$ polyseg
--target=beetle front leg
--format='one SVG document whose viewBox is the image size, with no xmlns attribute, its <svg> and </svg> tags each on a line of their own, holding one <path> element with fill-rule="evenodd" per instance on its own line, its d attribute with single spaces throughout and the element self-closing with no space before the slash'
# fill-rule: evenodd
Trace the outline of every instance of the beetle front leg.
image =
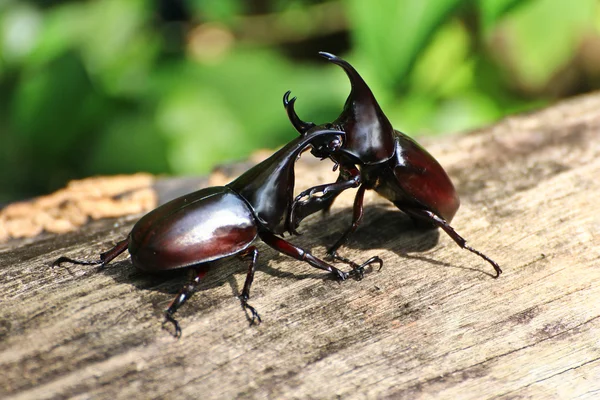
<svg viewBox="0 0 600 400">
<path fill-rule="evenodd" d="M 343 262 L 347 262 L 348 260 L 338 255 L 337 251 L 342 245 L 346 243 L 349 237 L 352 233 L 356 231 L 362 220 L 364 215 L 363 206 L 364 200 L 364 196 L 366 189 L 366 185 L 361 185 L 358 190 L 354 201 L 353 212 L 353 217 L 352 224 L 338 240 L 333 246 L 328 249 L 327 254 L 332 257 Z"/>
<path fill-rule="evenodd" d="M 347 258 L 340 256 L 336 253 L 335 259 L 351 266 L 353 271 L 349 272 L 354 275 L 358 280 L 362 280 L 364 276 L 365 272 L 365 267 L 375 263 L 379 264 L 378 272 L 383 266 L 383 262 L 379 256 L 372 257 L 360 265 Z"/>
<path fill-rule="evenodd" d="M 264 242 L 273 248 L 281 252 L 298 260 L 307 262 L 313 267 L 333 273 L 336 277 L 342 281 L 347 279 L 351 274 L 361 280 L 364 274 L 364 267 L 373 263 L 379 263 L 381 269 L 382 261 L 379 257 L 372 257 L 364 263 L 360 265 L 348 260 L 348 262 L 354 269 L 348 273 L 342 271 L 322 260 L 314 256 L 309 252 L 275 235 L 268 231 L 264 230 L 259 232 L 259 235 Z"/>
<path fill-rule="evenodd" d="M 178 309 L 192 296 L 201 280 L 206 274 L 207 270 L 204 266 L 200 268 L 192 269 L 195 273 L 195 277 L 179 291 L 177 295 L 171 302 L 164 312 L 165 320 L 163 323 L 163 327 L 168 322 L 173 324 L 175 330 L 174 337 L 179 338 L 181 337 L 182 331 L 178 322 L 173 316 Z"/>
<path fill-rule="evenodd" d="M 243 310 L 249 310 L 252 316 L 250 323 L 250 325 L 254 324 L 256 319 L 261 324 L 261 318 L 255 308 L 248 304 L 247 301 L 249 300 L 250 290 L 254 277 L 258 255 L 258 249 L 254 246 L 250 246 L 252 247 L 247 248 L 244 252 L 240 254 L 240 257 L 250 257 L 250 262 L 247 275 L 241 295 L 239 297 Z"/>
<path fill-rule="evenodd" d="M 311 198 L 311 200 L 307 202 L 293 202 L 288 215 L 287 228 L 288 231 L 295 235 L 301 235 L 297 231 L 297 229 L 303 219 L 317 212 L 322 211 L 328 213 L 334 201 L 341 192 L 334 192 L 328 191 L 326 195 Z"/>
<path fill-rule="evenodd" d="M 343 281 L 348 278 L 349 274 L 338 269 L 324 261 L 314 256 L 309 252 L 281 238 L 266 230 L 261 230 L 259 233 L 260 238 L 271 247 L 280 252 L 296 259 L 300 261 L 304 261 L 316 268 L 324 270 L 332 273 L 339 279 Z"/>
<path fill-rule="evenodd" d="M 321 210 L 328 211 L 336 197 L 345 190 L 360 186 L 362 179 L 360 172 L 356 166 L 352 165 L 341 166 L 341 172 L 336 182 L 317 186 L 308 189 L 300 193 L 294 200 L 290 209 L 288 220 L 288 230 L 294 234 L 298 234 L 296 230 L 302 220 L 309 215 Z M 318 193 L 322 193 L 322 196 L 316 197 L 312 197 Z M 303 197 L 308 197 L 307 200 L 302 201 Z"/>
<path fill-rule="evenodd" d="M 459 235 L 446 221 L 430 211 L 402 206 L 400 209 L 408 214 L 412 216 L 429 222 L 445 231 L 460 247 L 469 251 L 479 256 L 491 264 L 496 273 L 495 278 L 498 278 L 502 272 L 500 266 L 493 260 L 477 250 L 467 245 L 466 244 L 466 240 Z"/>
</svg>

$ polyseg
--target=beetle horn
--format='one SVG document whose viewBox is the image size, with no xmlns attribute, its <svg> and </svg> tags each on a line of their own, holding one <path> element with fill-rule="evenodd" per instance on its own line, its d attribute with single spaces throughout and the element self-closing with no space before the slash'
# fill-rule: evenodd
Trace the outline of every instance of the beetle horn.
<svg viewBox="0 0 600 400">
<path fill-rule="evenodd" d="M 352 65 L 343 59 L 336 56 L 336 55 L 326 52 L 319 52 L 320 55 L 329 61 L 343 68 L 347 74 L 351 84 L 352 90 L 348 100 L 363 104 L 363 106 L 373 108 L 380 111 L 380 108 L 372 92 L 364 80 Z M 386 120 L 388 119 L 384 116 L 383 116 Z"/>
<path fill-rule="evenodd" d="M 301 135 L 305 135 L 311 128 L 315 127 L 315 124 L 311 122 L 305 122 L 300 119 L 296 113 L 294 107 L 296 96 L 290 99 L 289 96 L 292 92 L 288 90 L 284 95 L 283 100 L 284 107 L 287 113 L 288 117 L 290 121 L 294 127 Z"/>
<path fill-rule="evenodd" d="M 359 158 L 364 164 L 377 163 L 389 159 L 394 153 L 394 131 L 390 122 L 381 109 L 372 92 L 366 83 L 356 70 L 346 61 L 330 53 L 324 52 L 318 53 L 331 62 L 343 68 L 351 82 L 351 92 L 347 99 L 342 112 L 334 123 L 346 132 L 347 142 L 345 146 L 346 150 Z"/>
</svg>

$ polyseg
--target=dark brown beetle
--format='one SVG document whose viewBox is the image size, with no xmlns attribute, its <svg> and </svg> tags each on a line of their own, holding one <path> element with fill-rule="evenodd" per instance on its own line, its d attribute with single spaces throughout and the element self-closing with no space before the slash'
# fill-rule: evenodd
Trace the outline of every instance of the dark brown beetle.
<svg viewBox="0 0 600 400">
<path fill-rule="evenodd" d="M 251 258 L 243 290 L 239 297 L 243 308 L 252 314 L 251 322 L 261 319 L 255 309 L 247 303 L 256 266 L 258 251 L 256 247 L 251 245 L 257 237 L 273 248 L 298 260 L 305 261 L 314 267 L 331 272 L 340 280 L 346 280 L 351 273 L 361 278 L 365 266 L 372 263 L 383 264 L 378 257 L 373 257 L 361 265 L 349 262 L 353 269 L 348 273 L 338 269 L 278 236 L 286 232 L 292 203 L 295 178 L 293 165 L 303 150 L 317 139 L 321 139 L 320 144 L 312 147 L 317 151 L 335 151 L 342 143 L 344 132 L 316 128 L 296 138 L 270 157 L 252 168 L 226 186 L 205 188 L 173 200 L 148 213 L 137 222 L 128 236 L 114 247 L 101 255 L 98 261 L 77 260 L 62 256 L 54 262 L 55 267 L 65 262 L 103 267 L 128 248 L 134 266 L 145 271 L 163 271 L 187 267 L 195 269 L 196 277 L 181 290 L 165 311 L 165 322 L 171 322 L 175 328 L 175 336 L 181 336 L 180 326 L 173 316 L 177 310 L 192 294 L 207 271 L 207 262 L 234 255 Z"/>
<path fill-rule="evenodd" d="M 387 199 L 417 222 L 423 222 L 427 225 L 441 228 L 462 248 L 479 255 L 493 266 L 497 278 L 502 272 L 497 263 L 482 253 L 466 245 L 466 241 L 449 225 L 459 207 L 460 202 L 454 187 L 447 174 L 437 161 L 413 139 L 394 129 L 378 104 L 372 92 L 359 74 L 348 62 L 330 53 L 320 52 L 323 57 L 343 68 L 349 78 L 352 88 L 341 115 L 332 123 L 317 127 L 344 131 L 346 135 L 343 146 L 329 153 L 313 149 L 313 154 L 321 158 L 330 157 L 341 171 L 336 182 L 317 186 L 302 192 L 294 201 L 289 221 L 289 231 L 296 233 L 296 228 L 301 220 L 314 212 L 329 210 L 336 197 L 343 191 L 352 187 L 359 187 L 355 198 L 352 225 L 328 251 L 328 255 L 341 260 L 346 260 L 336 253 L 339 248 L 358 227 L 363 217 L 363 202 L 365 190 L 372 189 Z M 284 107 L 293 126 L 302 134 L 318 126 L 313 123 L 301 121 L 294 109 L 295 98 L 289 99 L 289 90 L 284 96 Z M 312 196 L 320 192 L 322 196 Z"/>
</svg>

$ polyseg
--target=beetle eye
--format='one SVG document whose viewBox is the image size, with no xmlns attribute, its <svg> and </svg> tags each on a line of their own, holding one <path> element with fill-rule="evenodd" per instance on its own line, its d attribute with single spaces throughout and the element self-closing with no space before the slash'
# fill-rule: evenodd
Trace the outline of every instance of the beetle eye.
<svg viewBox="0 0 600 400">
<path fill-rule="evenodd" d="M 342 145 L 342 140 L 341 136 L 337 136 L 337 137 L 328 143 L 328 150 L 334 152 L 340 149 Z"/>
</svg>

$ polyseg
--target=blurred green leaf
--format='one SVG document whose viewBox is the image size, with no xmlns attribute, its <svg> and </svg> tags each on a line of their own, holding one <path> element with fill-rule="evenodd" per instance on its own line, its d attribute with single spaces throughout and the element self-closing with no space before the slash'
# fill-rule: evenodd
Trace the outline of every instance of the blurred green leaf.
<svg viewBox="0 0 600 400">
<path fill-rule="evenodd" d="M 80 58 L 75 52 L 68 52 L 42 67 L 35 67 L 23 72 L 10 103 L 10 128 L 13 132 L 12 149 L 14 156 L 5 167 L 13 170 L 11 177 L 17 184 L 12 185 L 27 193 L 31 190 L 42 192 L 51 190 L 63 184 L 65 179 L 72 177 L 72 173 L 65 172 L 85 162 L 87 155 L 95 149 L 89 145 L 101 131 L 106 117 L 111 112 L 104 98 L 93 90 L 91 83 Z"/>
<path fill-rule="evenodd" d="M 0 14 L 0 58 L 6 63 L 10 64 L 22 61 L 33 49 L 38 39 L 42 21 L 42 17 L 37 9 L 26 3 L 22 3 Z"/>
<path fill-rule="evenodd" d="M 216 1 L 206 0 L 191 0 L 189 3 L 194 11 L 202 20 L 207 21 L 205 20 L 217 21 L 227 23 L 231 22 L 234 16 L 242 14 L 245 2 L 234 0 L 220 0 Z"/>
<path fill-rule="evenodd" d="M 90 3 L 84 16 L 86 20 L 86 28 L 80 37 L 81 49 L 87 68 L 92 78 L 98 78 L 107 91 L 112 94 L 135 93 L 143 91 L 150 68 L 158 50 L 158 40 L 146 27 L 149 16 L 146 0 L 100 0 Z"/>
<path fill-rule="evenodd" d="M 422 52 L 418 58 L 410 77 L 410 91 L 422 94 L 427 93 L 432 96 L 447 95 L 458 92 L 472 84 L 472 73 L 470 66 L 470 42 L 467 30 L 460 21 L 454 20 L 441 27 L 436 33 L 429 44 Z"/>
<path fill-rule="evenodd" d="M 46 1 L 0 0 L 0 199 L 18 198 L 54 189 L 68 179 L 89 174 L 126 172 L 145 170 L 153 172 L 205 173 L 216 164 L 247 156 L 254 148 L 274 148 L 298 135 L 288 121 L 280 100 L 287 89 L 298 97 L 296 109 L 301 118 L 321 124 L 336 119 L 351 88 L 344 70 L 316 56 L 318 50 L 331 51 L 351 62 L 367 82 L 395 127 L 413 135 L 444 133 L 473 128 L 507 114 L 541 106 L 558 95 L 598 87 L 593 43 L 600 37 L 600 8 L 597 0 L 583 0 L 568 3 L 561 0 L 382 0 L 376 4 L 355 0 L 305 0 L 250 2 L 243 0 L 160 2 L 145 0 Z"/>
<path fill-rule="evenodd" d="M 28 62 L 28 68 L 45 64 L 69 50 L 77 48 L 80 39 L 85 29 L 85 8 L 79 4 L 69 3 L 48 10 L 45 14 L 38 40 L 35 47 L 30 56 Z"/>
<path fill-rule="evenodd" d="M 391 121 L 394 128 L 410 136 L 417 136 L 430 135 L 436 133 L 432 129 L 431 120 L 436 111 L 438 102 L 430 96 L 421 96 L 415 93 L 414 95 L 405 97 L 394 103 L 387 105 L 384 111 Z"/>
<path fill-rule="evenodd" d="M 483 28 L 484 32 L 488 32 L 503 15 L 513 7 L 520 5 L 526 4 L 529 0 L 477 0 L 479 10 L 480 22 Z"/>
<path fill-rule="evenodd" d="M 207 171 L 214 165 L 239 156 L 239 152 L 248 147 L 251 142 L 241 126 L 235 114 L 231 113 L 219 94 L 211 90 L 193 91 L 181 87 L 180 91 L 173 92 L 165 98 L 157 111 L 157 120 L 159 128 L 166 133 L 168 142 L 167 156 L 170 167 L 176 173 L 188 173 L 192 171 Z"/>
<path fill-rule="evenodd" d="M 422 48 L 425 46 L 436 29 L 454 8 L 465 0 L 382 0 L 375 4 L 361 0 L 347 0 L 348 10 L 356 50 L 364 54 L 377 69 L 379 78 L 386 85 L 396 88 L 403 88 L 406 84 L 405 79 Z"/>
<path fill-rule="evenodd" d="M 572 3 L 561 0 L 537 0 L 529 2 L 510 13 L 510 17 L 501 23 L 501 34 L 508 45 L 505 49 L 508 53 L 508 68 L 514 71 L 520 84 L 535 91 L 543 87 L 560 68 L 565 67 L 576 51 L 580 43 L 583 32 L 593 29 L 594 18 L 599 3 L 595 0 L 578 0 L 576 8 Z"/>
<path fill-rule="evenodd" d="M 86 106 L 92 106 L 94 96 L 90 81 L 79 56 L 73 52 L 68 52 L 54 60 L 43 68 L 34 68 L 24 73 L 12 103 L 12 120 L 13 128 L 19 131 L 24 139 L 39 146 L 40 152 L 46 154 L 51 158 L 56 156 L 66 148 L 72 145 L 82 131 L 90 127 L 97 121 L 94 115 L 86 113 Z"/>
<path fill-rule="evenodd" d="M 502 114 L 494 102 L 486 95 L 475 91 L 471 91 L 444 101 L 439 104 L 436 115 L 432 122 L 431 126 L 432 132 L 455 133 L 461 131 L 475 128 L 494 121 L 499 118 Z"/>
<path fill-rule="evenodd" d="M 239 51 L 230 55 L 218 64 L 189 66 L 183 69 L 166 69 L 155 81 L 160 83 L 156 90 L 163 94 L 156 119 L 173 147 L 169 161 L 174 170 L 181 173 L 206 172 L 215 164 L 248 156 L 250 149 L 261 147 L 273 148 L 297 136 L 287 117 L 282 104 L 283 93 L 291 88 L 303 100 L 298 108 L 299 112 L 309 109 L 304 115 L 306 119 L 335 119 L 349 89 L 344 73 L 333 65 L 321 75 L 315 73 L 315 69 L 291 64 L 272 53 L 257 51 L 248 52 Z M 323 107 L 337 98 L 340 105 L 333 107 Z M 342 83 L 334 90 L 336 80 Z M 337 79 L 328 79 L 335 74 Z M 334 109 L 329 114 L 327 108 Z"/>
<path fill-rule="evenodd" d="M 145 112 L 135 112 L 121 113 L 117 111 L 117 117 L 112 120 L 104 130 L 104 134 L 90 144 L 94 151 L 86 160 L 85 165 L 86 173 L 90 175 L 97 174 L 108 174 L 133 173 L 141 171 L 159 174 L 169 169 L 166 151 L 167 143 L 164 137 L 162 137 L 153 120 L 146 118 Z"/>
</svg>

